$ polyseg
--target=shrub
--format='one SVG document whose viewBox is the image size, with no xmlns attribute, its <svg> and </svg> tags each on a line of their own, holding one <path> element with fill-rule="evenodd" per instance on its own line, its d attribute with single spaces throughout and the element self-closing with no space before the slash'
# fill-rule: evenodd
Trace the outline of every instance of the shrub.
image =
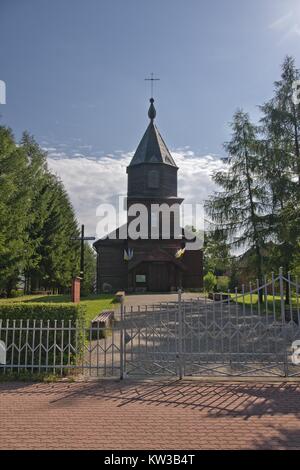
<svg viewBox="0 0 300 470">
<path fill-rule="evenodd" d="M 215 275 L 211 272 L 208 272 L 204 277 L 203 282 L 204 280 L 204 287 L 205 291 L 209 293 L 212 292 L 217 284 L 217 279 Z"/>
<path fill-rule="evenodd" d="M 8 319 L 13 320 L 48 320 L 52 322 L 55 320 L 59 321 L 64 320 L 71 320 L 72 322 L 84 320 L 84 310 L 81 305 L 69 303 L 52 303 L 48 302 L 43 303 L 17 302 L 10 302 L 8 303 L 0 303 L 0 319 L 4 320 Z"/>
<path fill-rule="evenodd" d="M 217 279 L 217 290 L 221 292 L 227 292 L 229 287 L 229 282 L 230 280 L 228 276 L 218 276 Z"/>
<path fill-rule="evenodd" d="M 6 363 L 11 371 L 28 371 L 40 373 L 50 371 L 64 373 L 68 369 L 57 365 L 68 366 L 76 364 L 82 357 L 85 338 L 84 321 L 85 313 L 83 307 L 77 304 L 39 303 L 25 303 L 18 302 L 0 304 L 0 338 L 6 345 L 7 352 Z"/>
</svg>

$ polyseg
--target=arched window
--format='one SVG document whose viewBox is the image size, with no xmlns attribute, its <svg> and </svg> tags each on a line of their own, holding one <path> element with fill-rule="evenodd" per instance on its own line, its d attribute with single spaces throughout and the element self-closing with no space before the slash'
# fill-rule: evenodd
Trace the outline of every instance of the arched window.
<svg viewBox="0 0 300 470">
<path fill-rule="evenodd" d="M 152 189 L 156 189 L 159 188 L 159 174 L 157 170 L 152 170 L 148 172 L 148 187 Z"/>
</svg>

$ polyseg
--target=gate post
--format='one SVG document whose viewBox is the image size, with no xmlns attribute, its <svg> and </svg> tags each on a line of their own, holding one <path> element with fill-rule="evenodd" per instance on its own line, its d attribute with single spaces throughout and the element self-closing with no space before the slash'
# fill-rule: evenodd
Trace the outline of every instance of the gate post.
<svg viewBox="0 0 300 470">
<path fill-rule="evenodd" d="M 285 303 L 284 294 L 283 275 L 283 268 L 280 268 L 279 273 L 279 277 L 280 295 L 281 315 L 282 324 L 283 323 L 285 323 Z"/>
<path fill-rule="evenodd" d="M 183 322 L 182 313 L 182 293 L 181 289 L 179 289 L 178 294 L 178 349 L 179 369 L 179 377 L 180 381 L 183 377 L 183 374 L 182 351 Z"/>
<path fill-rule="evenodd" d="M 125 375 L 124 360 L 124 349 L 125 345 L 124 336 L 124 296 L 121 297 L 120 315 L 121 319 L 120 338 L 120 380 L 123 380 Z"/>
<path fill-rule="evenodd" d="M 280 268 L 279 273 L 279 278 L 280 296 L 281 316 L 282 326 L 284 329 L 284 376 L 287 377 L 288 375 L 288 364 L 287 343 L 286 333 L 285 322 L 285 301 L 284 294 L 283 273 L 283 268 Z"/>
</svg>

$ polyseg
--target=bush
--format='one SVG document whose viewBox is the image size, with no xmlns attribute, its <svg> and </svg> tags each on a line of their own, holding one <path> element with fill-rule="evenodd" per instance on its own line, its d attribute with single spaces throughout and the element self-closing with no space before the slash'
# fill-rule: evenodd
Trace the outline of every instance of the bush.
<svg viewBox="0 0 300 470">
<path fill-rule="evenodd" d="M 82 357 L 85 338 L 84 321 L 85 313 L 83 307 L 77 304 L 25 303 L 0 303 L 0 340 L 4 341 L 7 350 L 6 365 L 11 366 L 8 370 L 22 372 L 30 371 L 35 373 L 50 372 L 63 374 L 68 370 L 66 366 L 75 365 Z"/>
<path fill-rule="evenodd" d="M 211 272 L 208 272 L 204 277 L 203 282 L 204 280 L 204 290 L 209 293 L 214 291 L 214 289 L 217 284 L 217 279 L 215 275 Z"/>
<path fill-rule="evenodd" d="M 8 319 L 13 320 L 48 320 L 52 322 L 55 320 L 59 321 L 62 320 L 71 320 L 72 322 L 84 320 L 84 310 L 81 305 L 69 303 L 46 303 L 14 302 L 4 303 L 0 303 L 0 319 L 4 320 Z"/>
<path fill-rule="evenodd" d="M 228 276 L 218 276 L 217 279 L 217 290 L 220 292 L 227 292 L 229 287 L 229 282 L 230 280 Z"/>
</svg>

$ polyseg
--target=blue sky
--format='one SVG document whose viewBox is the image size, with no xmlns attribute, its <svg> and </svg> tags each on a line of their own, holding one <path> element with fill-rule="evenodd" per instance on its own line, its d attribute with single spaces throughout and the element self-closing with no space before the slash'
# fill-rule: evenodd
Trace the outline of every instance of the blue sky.
<svg viewBox="0 0 300 470">
<path fill-rule="evenodd" d="M 26 128 L 39 139 L 52 143 L 92 145 L 97 152 L 111 152 L 119 149 L 130 151 L 136 146 L 146 124 L 146 113 L 149 88 L 144 79 L 152 71 L 161 78 L 155 90 L 159 126 L 172 148 L 189 146 L 198 152 L 221 153 L 221 143 L 228 138 L 227 124 L 236 108 L 241 105 L 256 117 L 255 107 L 270 96 L 273 82 L 278 76 L 280 63 L 286 53 L 299 56 L 300 22 L 300 4 L 299 0 L 96 0 L 0 0 L 0 78 L 7 83 L 7 105 L 1 107 L 2 121 L 12 127 L 18 136 Z"/>
<path fill-rule="evenodd" d="M 279 78 L 281 62 L 286 54 L 295 55 L 299 66 L 300 22 L 300 0 L 41 0 L 0 0 L 0 79 L 7 83 L 7 105 L 0 105 L 1 123 L 11 126 L 18 139 L 24 129 L 29 130 L 45 148 L 49 149 L 49 157 L 55 169 L 64 180 L 71 167 L 64 162 L 71 157 L 80 158 L 81 166 L 72 177 L 80 179 L 84 168 L 84 160 L 91 156 L 100 159 L 110 154 L 112 160 L 121 155 L 127 155 L 135 149 L 147 125 L 149 86 L 143 79 L 152 72 L 160 77 L 155 93 L 158 125 L 171 150 L 184 153 L 187 146 L 190 150 L 188 162 L 196 164 L 204 155 L 223 155 L 222 143 L 229 138 L 228 123 L 237 107 L 242 107 L 250 112 L 255 120 L 258 116 L 257 105 L 271 97 L 274 80 Z M 101 192 L 101 169 L 94 191 Z M 68 188 L 70 192 L 79 191 L 80 181 L 74 190 L 70 181 Z M 120 170 L 125 183 L 124 167 L 120 165 Z"/>
</svg>

